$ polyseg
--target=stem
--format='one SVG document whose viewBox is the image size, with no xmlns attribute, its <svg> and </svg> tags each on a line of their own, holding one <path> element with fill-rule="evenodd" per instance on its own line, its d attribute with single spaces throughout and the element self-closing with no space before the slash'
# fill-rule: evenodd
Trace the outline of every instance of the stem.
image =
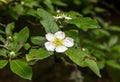
<svg viewBox="0 0 120 82">
<path fill-rule="evenodd" d="M 0 45 L 0 47 L 4 48 L 8 50 L 8 48 L 4 45 Z"/>
<path fill-rule="evenodd" d="M 57 62 L 56 52 L 54 50 L 54 55 L 53 53 L 54 57 L 54 62 Z"/>
<path fill-rule="evenodd" d="M 1 23 L 0 22 L 0 26 L 5 27 L 6 27 L 6 25 Z"/>
</svg>

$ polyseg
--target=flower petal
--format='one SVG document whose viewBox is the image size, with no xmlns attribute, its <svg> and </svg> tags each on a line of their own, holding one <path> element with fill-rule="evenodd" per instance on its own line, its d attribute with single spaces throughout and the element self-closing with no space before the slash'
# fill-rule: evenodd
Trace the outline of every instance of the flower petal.
<svg viewBox="0 0 120 82">
<path fill-rule="evenodd" d="M 64 46 L 68 47 L 72 47 L 74 44 L 74 40 L 72 38 L 66 37 L 63 42 Z"/>
<path fill-rule="evenodd" d="M 54 51 L 55 47 L 52 42 L 45 42 L 45 44 L 44 44 L 46 49 L 49 51 Z"/>
<path fill-rule="evenodd" d="M 68 48 L 64 46 L 58 46 L 60 47 L 56 47 L 55 51 L 59 53 L 61 53 L 65 52 Z"/>
<path fill-rule="evenodd" d="M 55 38 L 64 39 L 65 37 L 65 33 L 61 31 L 59 31 L 54 34 Z"/>
<path fill-rule="evenodd" d="M 66 16 L 65 19 L 67 20 L 71 20 L 73 18 L 69 17 Z"/>
<path fill-rule="evenodd" d="M 45 35 L 47 40 L 51 42 L 52 41 L 54 40 L 54 34 L 50 33 L 49 33 Z"/>
</svg>

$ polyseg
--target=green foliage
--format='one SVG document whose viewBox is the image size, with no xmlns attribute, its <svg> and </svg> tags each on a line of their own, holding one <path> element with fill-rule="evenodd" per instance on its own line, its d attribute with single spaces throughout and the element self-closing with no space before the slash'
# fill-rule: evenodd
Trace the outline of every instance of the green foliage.
<svg viewBox="0 0 120 82">
<path fill-rule="evenodd" d="M 42 19 L 40 21 L 43 26 L 44 26 L 46 33 L 54 33 L 58 31 L 59 30 L 58 26 L 55 21 L 55 20 L 51 14 L 46 11 L 42 9 L 38 9 L 37 12 L 38 16 Z"/>
<path fill-rule="evenodd" d="M 104 70 L 110 72 L 105 68 L 113 68 L 119 70 L 120 68 L 120 54 L 120 37 L 119 39 L 120 31 L 120 26 L 118 25 L 114 25 L 111 20 L 107 21 L 104 21 L 103 17 L 101 17 L 103 13 L 107 14 L 104 16 L 112 16 L 110 12 L 106 9 L 102 7 L 102 9 L 99 5 L 95 5 L 101 3 L 101 1 L 95 0 L 0 0 L 0 69 L 4 68 L 7 64 L 10 65 L 10 69 L 16 74 L 25 79 L 27 79 L 31 80 L 32 76 L 32 68 L 27 64 L 35 61 L 35 64 L 38 60 L 42 60 L 51 56 L 55 56 L 55 58 L 68 57 L 68 59 L 72 60 L 73 62 L 66 61 L 70 63 L 74 63 L 79 66 L 82 67 L 89 67 L 97 76 L 101 77 L 100 70 Z M 53 51 L 47 51 L 45 48 L 45 44 L 46 40 L 45 36 L 48 32 L 53 34 L 57 32 L 61 31 L 65 32 L 65 37 L 69 37 L 73 39 L 74 39 L 74 44 L 73 48 L 69 48 L 69 46 L 67 51 L 63 53 L 56 53 Z M 80 8 L 78 12 L 78 7 Z M 36 34 L 32 34 L 35 33 L 36 31 Z"/>
<path fill-rule="evenodd" d="M 4 68 L 7 64 L 9 62 L 6 60 L 0 60 L 0 69 Z"/>
<path fill-rule="evenodd" d="M 99 28 L 99 26 L 96 20 L 94 19 L 82 17 L 78 17 L 80 18 L 73 19 L 67 22 L 71 23 L 69 24 L 74 24 L 79 28 L 85 30 L 89 29 L 89 28 L 93 29 L 94 28 Z"/>
<path fill-rule="evenodd" d="M 24 28 L 18 33 L 14 35 L 13 42 L 11 45 L 11 49 L 16 52 L 17 52 L 22 48 L 29 37 L 29 29 L 26 27 Z"/>
<path fill-rule="evenodd" d="M 3 49 L 0 49 L 0 56 L 7 56 L 7 50 Z"/>
<path fill-rule="evenodd" d="M 52 55 L 54 53 L 46 51 L 44 48 L 40 48 L 38 49 L 31 49 L 27 55 L 26 56 L 27 61 L 36 60 L 40 60 L 48 57 Z"/>
<path fill-rule="evenodd" d="M 31 41 L 33 44 L 43 46 L 44 42 L 45 42 L 45 38 L 40 36 L 33 36 L 35 37 L 31 37 Z"/>
<path fill-rule="evenodd" d="M 20 60 L 13 60 L 11 61 L 10 62 L 10 67 L 13 73 L 14 73 L 22 77 L 23 78 L 31 80 L 32 76 L 32 71 L 31 67 L 27 64 L 28 63 Z"/>
<path fill-rule="evenodd" d="M 86 67 L 87 66 L 96 74 L 100 77 L 101 77 L 99 70 L 99 69 L 96 62 L 94 58 L 90 57 L 88 53 L 85 52 L 78 49 L 71 48 L 73 49 L 69 49 L 66 53 L 67 56 L 74 62 L 78 65 L 82 67 Z"/>
<path fill-rule="evenodd" d="M 7 36 L 8 35 L 12 35 L 12 34 L 14 27 L 14 23 L 11 23 L 7 25 L 5 31 Z"/>
</svg>

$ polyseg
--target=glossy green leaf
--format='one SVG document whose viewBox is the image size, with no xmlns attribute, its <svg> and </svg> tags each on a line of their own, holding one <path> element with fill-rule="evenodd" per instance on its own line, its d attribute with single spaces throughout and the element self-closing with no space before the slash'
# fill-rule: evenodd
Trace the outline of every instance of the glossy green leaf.
<svg viewBox="0 0 120 82">
<path fill-rule="evenodd" d="M 101 77 L 99 69 L 97 65 L 96 61 L 95 61 L 92 59 L 87 59 L 86 57 L 85 61 L 90 69 L 97 75 L 100 77 Z"/>
<path fill-rule="evenodd" d="M 14 40 L 12 44 L 11 45 L 12 50 L 16 52 L 17 52 L 22 48 L 29 37 L 29 31 L 28 27 L 26 27 L 22 29 L 18 34 L 14 35 Z"/>
<path fill-rule="evenodd" d="M 41 18 L 40 22 L 43 26 L 44 27 L 46 32 L 49 33 L 54 33 L 58 31 L 59 30 L 58 25 L 57 25 L 55 20 L 51 14 L 46 11 L 42 9 L 38 9 L 37 12 L 38 16 Z"/>
<path fill-rule="evenodd" d="M 84 62 L 84 58 L 88 55 L 86 53 L 78 49 L 70 48 L 72 49 L 67 50 L 65 53 L 73 62 L 82 67 L 86 67 L 88 65 Z"/>
<path fill-rule="evenodd" d="M 10 67 L 13 73 L 14 73 L 25 79 L 27 79 L 31 80 L 32 76 L 32 70 L 30 66 L 25 62 L 20 60 L 13 60 L 11 61 L 10 62 Z"/>
<path fill-rule="evenodd" d="M 31 41 L 33 44 L 40 45 L 44 45 L 46 39 L 44 37 L 38 36 L 33 36 L 35 37 L 31 37 Z"/>
<path fill-rule="evenodd" d="M 8 35 L 12 35 L 12 31 L 14 30 L 14 23 L 12 22 L 13 23 L 9 23 L 6 28 L 5 31 L 7 36 Z"/>
<path fill-rule="evenodd" d="M 66 53 L 66 54 L 73 62 L 82 67 L 84 67 L 88 66 L 94 73 L 100 77 L 101 77 L 100 74 L 99 69 L 96 62 L 95 62 L 94 58 L 90 57 L 89 57 L 88 53 L 86 53 L 78 49 L 70 48 L 72 49 L 69 49 Z"/>
<path fill-rule="evenodd" d="M 7 64 L 9 62 L 6 60 L 0 60 L 0 69 L 4 68 Z"/>
<path fill-rule="evenodd" d="M 27 61 L 36 60 L 40 60 L 48 57 L 52 55 L 53 53 L 45 50 L 44 48 L 41 48 L 37 49 L 31 49 L 29 52 L 26 56 Z"/>
<path fill-rule="evenodd" d="M 67 21 L 71 24 L 75 24 L 78 28 L 85 30 L 91 28 L 99 28 L 99 26 L 96 20 L 94 19 L 93 19 L 86 17 L 78 17 L 78 18 Z"/>
</svg>

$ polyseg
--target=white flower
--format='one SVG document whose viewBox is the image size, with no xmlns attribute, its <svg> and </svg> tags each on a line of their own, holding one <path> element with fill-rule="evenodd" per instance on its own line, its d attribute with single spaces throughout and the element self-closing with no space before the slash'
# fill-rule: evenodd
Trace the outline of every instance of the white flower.
<svg viewBox="0 0 120 82">
<path fill-rule="evenodd" d="M 56 16 L 53 16 L 56 20 L 61 19 L 71 20 L 72 18 L 67 16 L 64 14 L 60 14 Z"/>
<path fill-rule="evenodd" d="M 69 37 L 65 37 L 65 33 L 61 31 L 59 31 L 54 34 L 50 33 L 46 34 L 46 39 L 49 41 L 45 42 L 45 48 L 49 51 L 55 51 L 59 53 L 65 52 L 68 48 L 68 47 L 72 47 L 74 44 L 74 40 L 73 39 Z"/>
</svg>

